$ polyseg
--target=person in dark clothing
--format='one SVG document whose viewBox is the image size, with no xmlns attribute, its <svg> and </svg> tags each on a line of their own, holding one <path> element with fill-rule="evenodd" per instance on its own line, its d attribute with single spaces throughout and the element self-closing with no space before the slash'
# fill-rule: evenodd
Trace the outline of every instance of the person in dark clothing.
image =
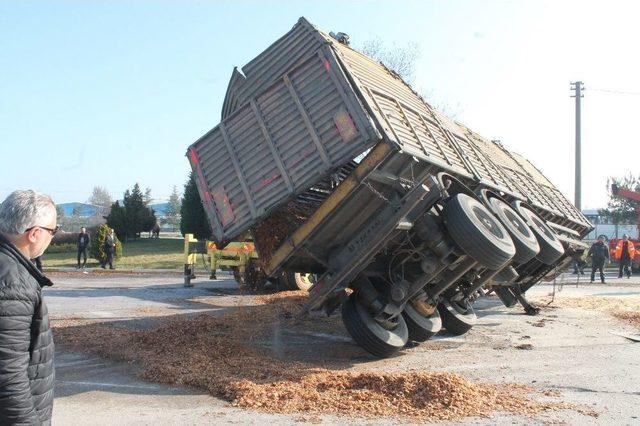
<svg viewBox="0 0 640 426">
<path fill-rule="evenodd" d="M 605 279 L 604 270 L 605 261 L 609 261 L 609 249 L 607 245 L 604 241 L 604 237 L 600 236 L 597 241 L 590 248 L 587 256 L 592 258 L 592 263 L 591 282 L 593 283 L 595 278 L 595 274 L 596 270 L 599 270 L 600 274 L 601 283 L 605 283 Z"/>
<path fill-rule="evenodd" d="M 43 288 L 53 283 L 37 269 L 30 260 L 39 257 L 50 243 L 58 228 L 56 224 L 57 218 L 55 206 L 50 197 L 30 191 L 13 191 L 0 206 L 0 404 L 0 425 L 50 425 L 52 416 L 55 377 L 54 362 L 54 345 L 46 306 L 42 293 Z"/>
<path fill-rule="evenodd" d="M 573 258 L 573 274 L 576 275 L 580 274 L 581 275 L 585 275 L 584 268 L 585 268 L 587 264 L 582 258 L 582 254 L 576 254 Z"/>
<path fill-rule="evenodd" d="M 110 229 L 106 236 L 104 244 L 104 249 L 106 256 L 106 261 L 109 265 L 109 269 L 113 270 L 115 268 L 113 264 L 114 262 L 114 257 L 116 249 L 116 240 L 114 230 Z M 106 264 L 103 264 L 102 267 L 104 269 L 106 268 Z"/>
<path fill-rule="evenodd" d="M 83 268 L 86 266 L 87 256 L 87 251 L 90 245 L 90 235 L 86 232 L 86 228 L 82 226 L 81 231 L 78 235 L 77 244 L 77 269 Z M 81 257 L 83 258 L 83 264 L 80 263 Z"/>
<path fill-rule="evenodd" d="M 629 279 L 631 275 L 630 265 L 635 255 L 635 248 L 633 242 L 629 240 L 628 235 L 624 234 L 622 240 L 619 240 L 615 249 L 615 258 L 619 259 L 619 271 L 618 278 L 623 278 L 623 271 L 627 276 Z"/>
</svg>

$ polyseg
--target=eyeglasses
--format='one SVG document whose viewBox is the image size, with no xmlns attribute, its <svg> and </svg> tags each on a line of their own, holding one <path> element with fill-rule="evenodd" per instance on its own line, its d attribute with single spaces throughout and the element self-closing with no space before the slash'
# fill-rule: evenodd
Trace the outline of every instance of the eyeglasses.
<svg viewBox="0 0 640 426">
<path fill-rule="evenodd" d="M 40 228 L 47 231 L 53 236 L 59 231 L 60 227 L 60 225 L 56 225 L 53 229 L 41 226 L 34 226 L 26 229 L 24 232 L 27 232 L 35 228 Z"/>
</svg>

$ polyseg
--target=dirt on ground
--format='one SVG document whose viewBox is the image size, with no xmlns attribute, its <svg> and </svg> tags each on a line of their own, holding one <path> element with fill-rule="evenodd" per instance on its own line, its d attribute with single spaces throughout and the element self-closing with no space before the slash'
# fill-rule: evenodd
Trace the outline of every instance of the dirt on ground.
<svg viewBox="0 0 640 426">
<path fill-rule="evenodd" d="M 549 296 L 536 299 L 536 303 L 542 306 L 565 308 L 576 308 L 607 313 L 619 320 L 629 325 L 634 326 L 640 329 L 640 296 L 594 296 L 572 297 L 556 296 L 553 298 Z"/>
<path fill-rule="evenodd" d="M 228 401 L 235 406 L 275 413 L 335 414 L 360 417 L 396 416 L 424 421 L 455 420 L 470 416 L 487 416 L 496 411 L 533 415 L 549 410 L 572 409 L 591 415 L 596 414 L 556 399 L 560 394 L 512 383 L 489 383 L 473 382 L 453 373 L 415 370 L 398 373 L 379 372 L 374 369 L 362 371 L 349 371 L 345 365 L 331 364 L 330 358 L 318 353 L 314 361 L 290 357 L 278 347 L 282 329 L 303 329 L 307 332 L 321 333 L 338 327 L 338 318 L 294 320 L 294 316 L 305 302 L 306 296 L 301 291 L 254 297 L 255 305 L 239 307 L 224 315 L 201 314 L 196 316 L 165 319 L 155 328 L 143 330 L 128 328 L 116 323 L 63 320 L 53 322 L 56 342 L 63 347 L 133 364 L 141 368 L 141 378 L 159 383 L 193 386 Z"/>
</svg>

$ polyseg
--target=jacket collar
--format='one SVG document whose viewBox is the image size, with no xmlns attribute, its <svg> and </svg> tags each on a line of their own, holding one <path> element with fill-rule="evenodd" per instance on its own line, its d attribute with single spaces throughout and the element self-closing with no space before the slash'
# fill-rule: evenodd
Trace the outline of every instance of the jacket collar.
<svg viewBox="0 0 640 426">
<path fill-rule="evenodd" d="M 39 271 L 32 262 L 28 259 L 7 239 L 0 233 L 0 249 L 2 249 L 18 263 L 22 265 L 39 284 L 41 287 L 48 286 L 52 286 L 53 282 Z"/>
</svg>

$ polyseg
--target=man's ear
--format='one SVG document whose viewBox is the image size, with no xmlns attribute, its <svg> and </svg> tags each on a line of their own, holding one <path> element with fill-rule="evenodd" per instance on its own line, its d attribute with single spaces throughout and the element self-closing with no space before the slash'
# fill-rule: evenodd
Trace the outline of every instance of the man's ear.
<svg viewBox="0 0 640 426">
<path fill-rule="evenodd" d="M 28 231 L 27 232 L 27 237 L 29 242 L 31 243 L 35 243 L 37 240 L 38 233 L 43 231 L 38 227 L 34 227 L 34 228 Z"/>
</svg>

